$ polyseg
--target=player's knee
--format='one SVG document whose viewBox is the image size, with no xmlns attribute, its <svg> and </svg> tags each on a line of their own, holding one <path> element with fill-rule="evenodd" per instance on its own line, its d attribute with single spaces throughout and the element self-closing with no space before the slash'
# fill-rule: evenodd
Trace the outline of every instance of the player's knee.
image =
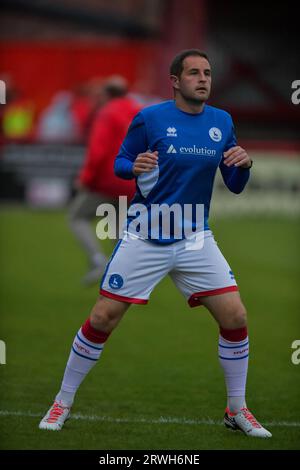
<svg viewBox="0 0 300 470">
<path fill-rule="evenodd" d="M 230 328 L 233 329 L 237 329 L 245 327 L 247 324 L 247 313 L 245 308 L 243 304 L 239 302 L 239 304 L 233 307 L 230 317 Z"/>
<path fill-rule="evenodd" d="M 91 325 L 96 329 L 102 331 L 108 332 L 112 331 L 126 310 L 121 303 L 115 302 L 110 300 L 106 298 L 100 297 L 92 310 L 90 317 Z"/>
</svg>

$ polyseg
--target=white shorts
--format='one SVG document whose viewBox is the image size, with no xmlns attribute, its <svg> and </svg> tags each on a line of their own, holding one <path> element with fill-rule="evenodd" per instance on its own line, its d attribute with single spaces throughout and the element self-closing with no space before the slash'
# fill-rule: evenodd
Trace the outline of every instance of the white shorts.
<svg viewBox="0 0 300 470">
<path fill-rule="evenodd" d="M 167 245 L 160 245 L 143 239 L 127 237 L 119 241 L 108 263 L 101 282 L 100 295 L 124 302 L 139 304 L 146 304 L 154 288 L 168 273 L 177 287 L 187 300 L 191 308 L 201 304 L 201 297 L 215 295 L 238 290 L 234 276 L 226 260 L 219 249 L 211 231 L 207 229 L 204 233 L 204 244 L 202 248 L 197 250 L 186 250 L 186 239 Z"/>
</svg>

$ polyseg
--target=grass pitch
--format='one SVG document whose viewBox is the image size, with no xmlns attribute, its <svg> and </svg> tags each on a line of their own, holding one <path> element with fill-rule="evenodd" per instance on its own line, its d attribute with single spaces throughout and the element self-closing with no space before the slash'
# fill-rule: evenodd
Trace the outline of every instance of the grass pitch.
<svg viewBox="0 0 300 470">
<path fill-rule="evenodd" d="M 88 314 L 97 296 L 97 286 L 88 289 L 81 286 L 80 279 L 86 268 L 85 258 L 68 229 L 63 213 L 30 212 L 24 209 L 2 208 L 1 213 L 1 329 L 0 337 L 7 345 L 7 365 L 0 365 L 1 394 L 0 403 L 1 449 L 233 449 L 300 449 L 300 367 L 291 363 L 291 343 L 300 336 L 299 303 L 299 222 L 286 219 L 229 219 L 212 221 L 211 225 L 219 245 L 230 264 L 238 281 L 242 297 L 248 309 L 250 344 L 250 364 L 247 390 L 248 406 L 274 435 L 270 440 L 251 439 L 241 434 L 228 431 L 221 424 L 225 403 L 225 386 L 217 355 L 218 328 L 204 307 L 190 309 L 168 277 L 154 290 L 149 306 L 133 306 L 110 338 L 99 362 L 79 389 L 73 411 L 74 418 L 69 421 L 62 432 L 47 432 L 38 430 L 39 420 L 51 403 L 59 387 L 73 337 Z"/>
</svg>

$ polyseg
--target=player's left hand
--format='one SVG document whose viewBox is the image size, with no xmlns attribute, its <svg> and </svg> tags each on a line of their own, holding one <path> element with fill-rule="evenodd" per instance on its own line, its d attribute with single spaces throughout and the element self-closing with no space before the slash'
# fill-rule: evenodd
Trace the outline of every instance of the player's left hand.
<svg viewBox="0 0 300 470">
<path fill-rule="evenodd" d="M 229 168 L 233 165 L 237 167 L 248 168 L 250 168 L 252 164 L 252 160 L 251 159 L 245 150 L 239 146 L 236 146 L 231 148 L 223 154 L 224 158 L 224 162 Z"/>
</svg>

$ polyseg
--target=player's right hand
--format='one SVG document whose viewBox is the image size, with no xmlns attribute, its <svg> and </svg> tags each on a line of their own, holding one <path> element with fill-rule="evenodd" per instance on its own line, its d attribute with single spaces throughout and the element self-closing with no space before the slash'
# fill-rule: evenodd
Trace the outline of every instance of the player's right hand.
<svg viewBox="0 0 300 470">
<path fill-rule="evenodd" d="M 154 168 L 158 166 L 158 151 L 156 151 L 152 153 L 151 152 L 147 152 L 138 154 L 133 166 L 133 170 L 132 170 L 135 176 L 137 176 L 145 172 L 149 172 L 153 170 Z"/>
</svg>

